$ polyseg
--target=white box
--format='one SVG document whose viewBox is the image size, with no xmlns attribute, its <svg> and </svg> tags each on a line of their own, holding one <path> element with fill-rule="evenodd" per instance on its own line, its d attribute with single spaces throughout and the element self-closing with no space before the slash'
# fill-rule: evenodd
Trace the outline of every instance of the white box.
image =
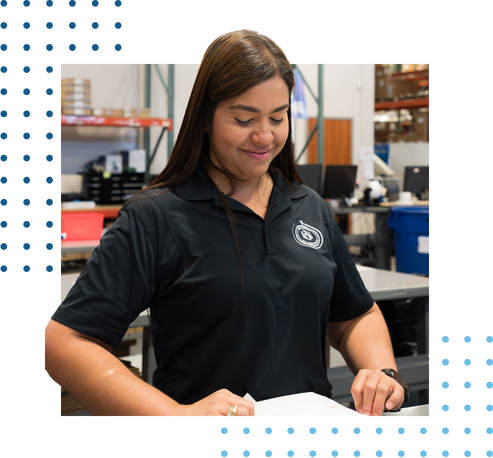
<svg viewBox="0 0 493 458">
<path fill-rule="evenodd" d="M 146 151 L 143 149 L 137 149 L 133 150 L 128 150 L 128 168 L 134 168 L 136 173 L 144 173 L 146 169 Z"/>
</svg>

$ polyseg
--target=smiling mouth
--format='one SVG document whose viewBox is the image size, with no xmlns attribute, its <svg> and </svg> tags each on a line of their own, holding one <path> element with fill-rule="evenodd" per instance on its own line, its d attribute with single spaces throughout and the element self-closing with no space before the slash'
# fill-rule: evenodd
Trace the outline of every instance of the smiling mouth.
<svg viewBox="0 0 493 458">
<path fill-rule="evenodd" d="M 265 154 L 270 153 L 271 150 L 270 149 L 268 150 L 255 151 L 249 150 L 242 150 L 245 151 L 247 153 L 261 155 Z"/>
</svg>

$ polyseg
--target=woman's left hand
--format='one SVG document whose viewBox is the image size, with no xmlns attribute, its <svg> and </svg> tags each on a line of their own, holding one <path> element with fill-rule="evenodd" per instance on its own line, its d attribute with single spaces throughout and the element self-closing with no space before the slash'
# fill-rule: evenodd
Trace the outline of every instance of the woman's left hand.
<svg viewBox="0 0 493 458">
<path fill-rule="evenodd" d="M 404 390 L 400 384 L 380 370 L 375 370 L 363 369 L 358 372 L 352 385 L 351 391 L 354 401 L 356 411 L 359 413 L 372 416 L 381 416 L 384 411 L 397 410 L 404 403 Z"/>
</svg>

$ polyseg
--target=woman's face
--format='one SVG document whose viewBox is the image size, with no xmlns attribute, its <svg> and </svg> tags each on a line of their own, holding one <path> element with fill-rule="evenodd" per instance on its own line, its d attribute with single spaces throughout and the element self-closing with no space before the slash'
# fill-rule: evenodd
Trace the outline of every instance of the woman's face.
<svg viewBox="0 0 493 458">
<path fill-rule="evenodd" d="M 217 167 L 230 173 L 238 180 L 244 182 L 255 181 L 267 171 L 270 163 L 282 149 L 288 137 L 289 128 L 287 112 L 289 107 L 290 95 L 287 85 L 281 77 L 277 75 L 251 88 L 237 97 L 220 102 L 217 106 L 209 133 L 210 143 L 210 159 Z"/>
</svg>

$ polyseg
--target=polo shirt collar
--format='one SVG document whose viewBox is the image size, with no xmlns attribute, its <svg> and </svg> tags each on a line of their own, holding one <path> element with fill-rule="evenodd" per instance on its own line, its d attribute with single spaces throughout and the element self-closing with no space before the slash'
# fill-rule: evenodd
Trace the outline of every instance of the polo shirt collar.
<svg viewBox="0 0 493 458">
<path fill-rule="evenodd" d="M 184 181 L 175 186 L 175 191 L 177 196 L 185 200 L 194 201 L 208 200 L 214 198 L 214 190 L 209 175 L 204 171 L 202 167 L 197 166 L 193 173 Z"/>
<path fill-rule="evenodd" d="M 175 191 L 178 197 L 191 201 L 197 201 L 213 199 L 215 198 L 214 188 L 213 187 L 209 175 L 205 172 L 201 166 L 198 166 L 194 171 L 187 179 L 175 186 Z M 297 185 L 291 186 L 283 176 L 279 173 L 277 173 L 274 178 L 274 182 L 287 199 L 296 199 L 304 197 L 308 194 L 305 188 Z"/>
</svg>

